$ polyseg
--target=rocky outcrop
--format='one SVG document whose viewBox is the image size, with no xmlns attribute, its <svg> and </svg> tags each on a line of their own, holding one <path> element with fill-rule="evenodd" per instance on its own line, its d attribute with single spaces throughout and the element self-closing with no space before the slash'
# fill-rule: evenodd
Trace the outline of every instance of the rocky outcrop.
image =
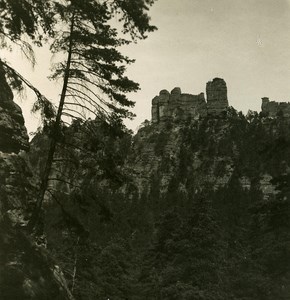
<svg viewBox="0 0 290 300">
<path fill-rule="evenodd" d="M 21 149 L 28 150 L 29 146 L 29 141 L 26 129 L 24 125 L 24 120 L 21 109 L 17 104 L 13 102 L 13 94 L 6 80 L 5 75 L 3 68 L 0 68 L 0 148 L 2 152 L 13 152 L 18 153 Z"/>
<path fill-rule="evenodd" d="M 229 106 L 227 96 L 227 88 L 226 84 L 224 80 L 219 78 L 212 79 L 214 80 L 208 82 L 206 88 L 207 100 L 207 104 L 208 114 L 213 115 L 217 115 L 224 111 Z"/>
<path fill-rule="evenodd" d="M 16 154 L 22 149 L 26 150 L 29 148 L 27 132 L 24 123 L 24 119 L 20 107 L 13 102 L 13 94 L 11 89 L 6 80 L 4 70 L 0 66 L 0 196 L 0 222 L 3 222 L 6 217 L 14 224 L 18 226 L 25 226 L 28 220 L 24 220 L 27 215 L 25 211 L 29 207 L 28 199 L 35 200 L 32 195 L 35 191 L 30 181 L 32 174 L 22 156 Z"/>
<path fill-rule="evenodd" d="M 210 115 L 219 115 L 226 110 L 228 106 L 227 93 L 227 89 L 225 81 L 223 79 L 215 78 L 214 80 L 207 83 L 206 91 L 207 95 L 207 103 L 203 92 L 197 95 L 186 94 L 182 93 L 179 87 L 174 88 L 170 93 L 166 90 L 160 91 L 159 96 L 154 97 L 152 101 L 152 123 L 163 123 L 167 121 L 182 121 L 196 119 Z"/>
<path fill-rule="evenodd" d="M 198 95 L 182 94 L 180 88 L 175 87 L 170 93 L 166 90 L 162 90 L 159 95 L 155 97 L 152 101 L 152 122 L 157 123 L 166 121 L 171 120 L 184 120 L 206 115 L 206 104 L 204 94 L 202 93 Z"/>
<path fill-rule="evenodd" d="M 265 115 L 271 117 L 275 117 L 280 116 L 278 115 L 290 118 L 290 103 L 285 102 L 281 102 L 271 101 L 267 97 L 263 97 L 262 100 L 262 107 L 261 105 L 262 113 Z"/>
<path fill-rule="evenodd" d="M 0 295 L 0 299 L 73 299 L 67 287 L 62 273 L 45 249 L 45 240 L 44 236 L 30 234 L 26 229 L 31 210 L 31 206 L 36 200 L 37 190 L 33 183 L 32 173 L 25 161 L 22 157 L 13 153 L 4 153 L 0 151 Z"/>
<path fill-rule="evenodd" d="M 289 144 L 288 137 L 289 125 L 281 119 L 278 127 L 276 119 L 266 118 L 257 116 L 256 123 L 252 123 L 234 111 L 228 111 L 223 118 L 210 117 L 193 120 L 189 123 L 180 122 L 174 124 L 164 120 L 174 120 L 170 114 L 158 120 L 164 126 L 157 126 L 148 124 L 140 129 L 134 138 L 133 148 L 129 161 L 135 174 L 134 180 L 141 195 L 147 186 L 156 186 L 158 181 L 158 192 L 165 195 L 175 175 L 179 180 L 187 173 L 186 183 L 190 180 L 191 188 L 196 191 L 201 190 L 207 186 L 211 186 L 216 191 L 229 185 L 232 178 L 236 178 L 238 183 L 234 183 L 243 190 L 258 189 L 263 195 L 264 199 L 269 199 L 278 194 L 277 187 L 272 181 L 280 172 L 273 161 L 266 163 L 273 154 L 274 149 L 281 151 L 279 155 L 287 156 L 286 152 Z M 213 87 L 211 82 L 208 86 L 208 99 L 213 102 L 218 98 L 223 99 L 223 105 L 219 108 L 216 104 L 212 104 L 214 114 L 221 112 L 227 105 L 225 85 L 215 94 L 210 92 Z M 263 128 L 262 134 L 253 135 L 256 131 L 261 130 L 260 124 Z M 170 102 L 173 93 L 167 93 Z M 263 144 L 259 138 L 265 139 L 267 143 Z M 281 134 L 287 135 L 282 139 Z M 268 120 L 267 125 L 264 120 Z"/>
<path fill-rule="evenodd" d="M 288 215 L 283 214 L 289 207 L 289 201 L 284 198 L 290 194 L 287 184 L 289 177 L 290 155 L 289 124 L 284 124 L 284 118 L 265 118 L 257 113 L 249 113 L 247 117 L 228 106 L 226 83 L 221 79 L 215 79 L 207 84 L 207 103 L 203 94 L 195 96 L 182 93 L 179 87 L 170 92 L 163 90 L 153 100 L 152 113 L 153 125 L 148 121 L 144 122 L 135 136 L 115 136 L 104 124 L 76 123 L 64 130 L 65 145 L 74 145 L 74 148 L 59 147 L 55 157 L 57 163 L 51 177 L 59 179 L 52 182 L 55 198 L 46 205 L 46 229 L 48 245 L 61 267 L 65 270 L 68 282 L 72 282 L 77 299 L 124 299 L 129 298 L 152 299 L 160 296 L 158 287 L 156 297 L 138 295 L 140 290 L 148 290 L 147 269 L 154 269 L 152 277 L 154 288 L 156 275 L 165 274 L 163 283 L 183 265 L 171 270 L 173 255 L 183 253 L 185 257 L 179 256 L 186 267 L 189 259 L 193 261 L 202 254 L 202 262 L 214 267 L 225 261 L 224 283 L 231 281 L 233 269 L 240 270 L 246 265 L 244 276 L 246 288 L 255 276 L 258 280 L 257 284 L 266 283 L 263 278 L 269 278 L 270 286 L 281 286 L 286 282 L 283 272 L 281 282 L 272 283 L 272 269 L 268 264 L 269 259 L 275 263 L 285 262 L 284 247 L 275 262 L 272 257 L 276 255 L 277 236 L 281 236 L 280 245 L 284 245 L 284 234 L 288 229 Z M 31 144 L 31 164 L 41 171 L 48 139 L 39 134 Z M 236 296 L 222 292 L 217 297 L 199 293 L 205 299 L 241 299 L 243 292 Z M 118 262 L 124 263 L 114 254 L 122 252 L 123 237 L 127 238 L 124 260 L 127 269 L 119 268 Z M 227 255 L 216 261 L 212 260 L 214 253 L 205 249 L 216 249 L 216 245 Z M 195 279 L 200 266 L 200 259 L 192 269 L 193 279 L 183 285 L 186 290 Z M 177 276 L 173 287 L 160 298 L 169 299 L 176 287 L 182 287 Z M 141 275 L 133 286 L 126 287 L 119 279 L 124 273 L 126 282 L 134 282 L 137 273 Z M 176 293 L 174 299 L 195 299 L 198 293 L 180 295 Z M 138 264 L 146 257 L 156 257 L 156 264 Z M 158 270 L 160 257 L 170 257 L 168 263 L 163 260 L 164 268 Z M 259 299 L 272 299 L 278 293 L 274 292 L 264 296 Z M 266 256 L 260 255 L 269 250 L 268 237 L 273 246 Z M 116 286 L 123 292 L 109 295 Z M 98 293 L 104 284 L 104 296 L 100 297 Z M 132 295 L 127 291 L 133 291 L 137 285 L 137 295 Z M 256 260 L 256 256 L 262 256 L 266 263 Z M 217 281 L 209 279 L 211 286 L 215 286 Z M 212 237 L 218 240 L 218 244 L 212 244 Z M 251 297 L 252 287 L 246 299 L 255 299 Z M 133 257 L 133 264 L 127 261 L 129 256 Z M 274 232 L 268 231 L 276 223 Z M 162 255 L 155 255 L 160 247 Z M 201 245 L 201 250 L 196 251 L 196 245 Z M 151 241 L 159 247 L 152 248 Z M 235 279 L 229 286 L 236 286 Z M 229 257 L 234 264 L 227 263 Z M 248 280 L 249 269 L 252 277 Z M 253 273 L 254 269 L 259 269 L 258 273 Z M 182 122 L 188 118 L 191 122 Z M 104 253 L 105 259 L 99 259 Z M 128 276 L 133 275 L 134 281 Z"/>
<path fill-rule="evenodd" d="M 21 110 L 13 101 L 13 94 L 5 78 L 4 72 L 0 68 L 0 298 L 17 300 L 24 299 L 73 299 L 66 285 L 63 275 L 46 251 L 45 246 L 45 238 L 40 234 L 34 235 L 27 230 L 27 225 L 31 214 L 33 203 L 36 203 L 37 192 L 37 188 L 33 174 L 22 154 L 16 154 L 21 150 L 28 150 L 28 138 Z"/>
<path fill-rule="evenodd" d="M 32 182 L 32 173 L 22 157 L 13 153 L 6 153 L 0 152 L 0 192 L 1 196 L 0 219 L 0 223 L 9 221 L 13 226 L 16 225 L 22 227 L 27 225 L 29 214 L 29 207 L 35 200 L 36 190 Z"/>
</svg>

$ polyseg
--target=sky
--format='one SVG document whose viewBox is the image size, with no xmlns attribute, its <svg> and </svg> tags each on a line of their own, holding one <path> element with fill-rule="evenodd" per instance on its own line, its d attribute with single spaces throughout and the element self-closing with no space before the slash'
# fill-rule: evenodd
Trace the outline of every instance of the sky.
<svg viewBox="0 0 290 300">
<path fill-rule="evenodd" d="M 158 31 L 149 34 L 147 39 L 138 43 L 127 46 L 122 51 L 130 57 L 136 59 L 136 63 L 128 67 L 127 76 L 140 84 L 141 90 L 134 94 L 129 95 L 130 100 L 137 101 L 133 112 L 138 116 L 132 121 L 126 121 L 127 126 L 134 130 L 146 119 L 151 119 L 151 100 L 163 89 L 171 90 L 175 87 L 180 87 L 183 93 L 198 94 L 205 91 L 206 83 L 216 77 L 222 78 L 226 81 L 228 89 L 228 98 L 231 106 L 246 113 L 250 109 L 260 111 L 262 97 L 268 97 L 272 100 L 281 101 L 290 101 L 290 0 L 157 0 L 149 12 L 153 24 L 158 27 Z M 9 57 L 13 65 L 50 99 L 57 99 L 61 88 L 60 84 L 50 82 L 46 77 L 50 74 L 49 67 L 53 59 L 50 55 L 48 49 L 44 48 L 36 51 L 37 66 L 33 70 L 18 51 L 14 51 Z M 18 102 L 23 110 L 28 131 L 34 131 L 40 124 L 39 119 L 30 113 L 32 95 L 27 94 L 27 98 Z"/>
</svg>

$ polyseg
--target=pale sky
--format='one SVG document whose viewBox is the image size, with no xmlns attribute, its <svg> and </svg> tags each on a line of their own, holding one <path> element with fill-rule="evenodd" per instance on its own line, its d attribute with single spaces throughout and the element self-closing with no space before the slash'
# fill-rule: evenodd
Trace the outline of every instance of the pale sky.
<svg viewBox="0 0 290 300">
<path fill-rule="evenodd" d="M 216 77 L 221 77 L 226 81 L 228 89 L 228 96 L 230 105 L 246 113 L 248 109 L 260 111 L 261 97 L 266 96 L 273 100 L 290 102 L 290 0 L 158 0 L 151 9 L 150 15 L 152 19 L 152 23 L 158 27 L 158 31 L 149 34 L 148 39 L 123 49 L 128 56 L 136 59 L 136 63 L 129 67 L 127 75 L 132 79 L 140 83 L 142 89 L 136 94 L 131 94 L 129 98 L 137 102 L 134 111 L 138 115 L 133 122 L 125 122 L 133 131 L 146 119 L 151 119 L 151 100 L 162 88 L 170 91 L 178 85 L 184 93 L 198 94 L 205 91 L 206 82 Z M 61 87 L 45 79 L 49 72 L 49 65 L 51 60 L 48 50 L 44 49 L 37 52 L 38 64 L 33 72 L 22 57 L 13 52 L 14 65 L 50 99 L 57 99 Z M 23 100 L 20 104 L 24 112 L 27 127 L 29 131 L 35 130 L 38 124 L 38 120 L 30 114 L 31 102 L 28 95 L 27 100 Z"/>
</svg>

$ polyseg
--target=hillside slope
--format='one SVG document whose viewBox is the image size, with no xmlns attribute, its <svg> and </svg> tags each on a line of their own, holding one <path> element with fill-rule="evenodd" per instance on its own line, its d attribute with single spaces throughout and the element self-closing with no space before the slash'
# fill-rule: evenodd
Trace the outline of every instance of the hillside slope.
<svg viewBox="0 0 290 300">
<path fill-rule="evenodd" d="M 48 249 L 64 271 L 67 280 L 76 299 L 257 299 L 264 300 L 289 299 L 290 255 L 290 123 L 288 113 L 288 104 L 278 106 L 264 99 L 262 113 L 250 112 L 245 116 L 228 105 L 226 85 L 222 79 L 215 79 L 207 85 L 207 97 L 184 94 L 177 87 L 170 93 L 163 90 L 152 102 L 152 122 L 145 122 L 135 136 L 105 123 L 89 121 L 84 124 L 76 122 L 64 131 L 63 144 L 59 149 L 51 182 L 51 197 L 48 193 L 44 209 L 46 213 L 45 230 L 48 241 Z M 29 159 L 36 173 L 40 173 L 48 137 L 40 134 L 32 141 Z"/>
</svg>

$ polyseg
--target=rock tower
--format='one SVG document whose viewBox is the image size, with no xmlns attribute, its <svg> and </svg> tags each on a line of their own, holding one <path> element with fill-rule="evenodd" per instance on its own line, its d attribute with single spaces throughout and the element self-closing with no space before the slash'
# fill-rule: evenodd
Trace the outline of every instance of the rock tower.
<svg viewBox="0 0 290 300">
<path fill-rule="evenodd" d="M 207 110 L 208 114 L 215 115 L 219 114 L 223 111 L 229 106 L 227 96 L 227 88 L 226 84 L 224 80 L 219 78 L 212 79 L 214 80 L 208 82 L 206 86 L 207 102 Z"/>
<path fill-rule="evenodd" d="M 204 117 L 207 115 L 218 115 L 225 111 L 228 107 L 227 90 L 226 84 L 224 80 L 219 78 L 216 78 L 206 84 L 206 88 L 207 102 L 203 93 L 196 95 L 186 94 L 182 93 L 180 88 L 176 87 L 170 93 L 166 90 L 161 90 L 158 96 L 154 97 L 152 101 L 152 123 L 162 123 L 168 121 L 195 119 L 200 117 Z"/>
</svg>

